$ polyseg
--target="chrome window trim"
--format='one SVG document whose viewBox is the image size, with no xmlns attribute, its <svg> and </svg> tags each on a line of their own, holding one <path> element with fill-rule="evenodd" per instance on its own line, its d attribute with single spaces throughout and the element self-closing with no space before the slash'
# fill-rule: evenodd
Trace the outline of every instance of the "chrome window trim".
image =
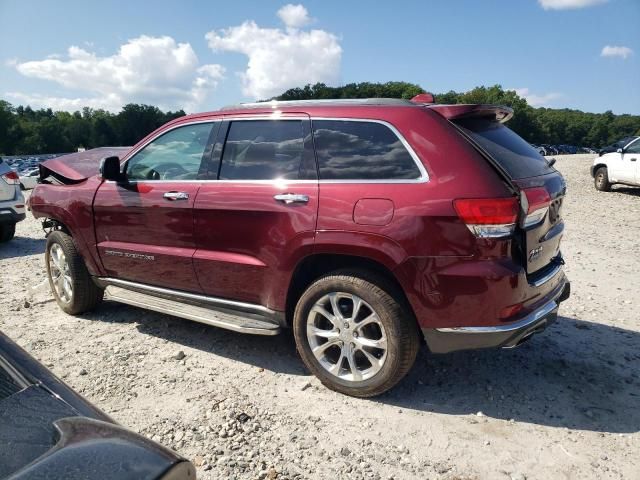
<svg viewBox="0 0 640 480">
<path fill-rule="evenodd" d="M 318 183 L 337 183 L 369 183 L 376 184 L 380 183 L 385 184 L 396 183 L 401 184 L 424 183 L 429 182 L 429 176 L 425 167 L 420 158 L 402 134 L 397 129 L 394 125 L 384 120 L 360 118 L 340 117 L 311 117 L 312 127 L 313 134 L 313 121 L 320 121 L 324 120 L 329 121 L 356 122 L 375 123 L 383 125 L 391 130 L 392 133 L 399 139 L 414 161 L 420 173 L 420 177 L 413 179 L 346 179 L 324 180 L 320 179 Z"/>
<path fill-rule="evenodd" d="M 417 154 L 397 128 L 387 121 L 375 119 L 340 117 L 311 117 L 307 114 L 294 113 L 290 116 L 285 112 L 283 117 L 279 110 L 269 114 L 254 115 L 250 113 L 239 115 L 223 116 L 215 119 L 197 120 L 177 124 L 161 132 L 127 154 L 126 158 L 121 161 L 121 168 L 125 167 L 127 163 L 139 152 L 162 135 L 181 127 L 204 123 L 212 123 L 226 121 L 275 120 L 284 121 L 317 120 L 363 122 L 375 123 L 383 125 L 390 129 L 406 148 L 420 172 L 420 177 L 415 179 L 362 179 L 308 180 L 283 180 L 279 179 L 261 180 L 164 180 L 130 180 L 129 184 L 146 183 L 160 184 L 165 183 L 213 183 L 260 184 L 282 184 L 286 185 L 293 184 L 410 184 L 425 183 L 430 180 L 427 170 Z M 107 180 L 106 183 L 119 183 L 112 180 Z"/>
</svg>

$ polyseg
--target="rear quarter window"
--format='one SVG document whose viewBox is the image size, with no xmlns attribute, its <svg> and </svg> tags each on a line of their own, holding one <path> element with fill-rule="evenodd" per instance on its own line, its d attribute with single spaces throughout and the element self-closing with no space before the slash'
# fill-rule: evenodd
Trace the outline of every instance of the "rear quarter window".
<svg viewBox="0 0 640 480">
<path fill-rule="evenodd" d="M 526 141 L 510 129 L 499 122 L 482 119 L 466 119 L 453 122 L 459 127 L 496 161 L 509 175 L 513 179 L 518 179 L 544 175 L 555 171 L 541 154 Z"/>
<path fill-rule="evenodd" d="M 313 130 L 320 180 L 409 180 L 421 178 L 421 172 L 413 158 L 398 136 L 388 126 L 376 122 L 349 120 L 313 120 Z"/>
</svg>

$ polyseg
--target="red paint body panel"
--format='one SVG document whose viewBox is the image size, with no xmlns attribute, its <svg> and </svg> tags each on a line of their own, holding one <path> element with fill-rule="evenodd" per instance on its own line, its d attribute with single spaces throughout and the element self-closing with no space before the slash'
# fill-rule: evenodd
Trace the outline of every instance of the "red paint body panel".
<svg viewBox="0 0 640 480">
<path fill-rule="evenodd" d="M 193 206 L 200 182 L 157 182 L 149 181 L 130 184 L 120 184 L 113 182 L 104 182 L 97 191 L 94 207 L 96 246 L 107 276 L 183 290 L 198 292 L 200 287 L 193 273 L 192 257 L 195 251 L 193 228 Z M 173 191 L 187 192 L 190 198 L 185 201 L 171 201 L 163 198 L 164 193 Z M 145 257 L 118 256 L 107 252 L 121 252 L 125 254 L 139 254 L 153 257 L 153 261 Z"/>
<path fill-rule="evenodd" d="M 305 113 L 314 118 L 350 118 L 383 120 L 393 125 L 409 143 L 429 173 L 429 181 L 412 183 L 248 182 L 213 181 L 169 184 L 149 182 L 134 187 L 103 183 L 97 176 L 73 186 L 38 185 L 33 194 L 31 205 L 35 216 L 56 218 L 70 227 L 93 275 L 107 275 L 261 305 L 283 312 L 293 272 L 302 260 L 312 254 L 353 255 L 373 260 L 391 271 L 403 289 L 421 327 L 485 326 L 501 324 L 500 311 L 522 301 L 526 312 L 552 294 L 562 276 L 537 288 L 529 285 L 522 260 L 516 259 L 514 240 L 477 240 L 457 215 L 452 203 L 455 198 L 490 198 L 514 196 L 514 190 L 447 119 L 470 115 L 509 114 L 508 109 L 483 106 L 313 106 L 280 107 L 281 113 Z M 205 113 L 178 118 L 142 140 L 138 146 L 170 127 L 194 121 L 256 115 L 273 115 L 272 106 L 256 109 Z M 284 205 L 272 197 L 280 192 L 309 195 L 308 204 Z M 169 190 L 189 191 L 189 202 L 165 204 L 160 195 Z M 153 262 L 104 255 L 110 249 L 155 256 Z M 93 209 L 93 196 L 100 185 Z"/>
<path fill-rule="evenodd" d="M 88 270 L 93 275 L 100 275 L 104 274 L 95 246 L 94 218 L 92 209 L 95 193 L 101 182 L 97 177 L 92 177 L 71 187 L 64 185 L 58 185 L 38 184 L 32 192 L 29 201 L 29 206 L 35 218 L 50 218 L 58 220 L 68 228 L 73 236 L 76 247 L 82 255 Z"/>
<path fill-rule="evenodd" d="M 318 203 L 318 183 L 277 183 L 209 182 L 202 186 L 194 206 L 195 228 L 195 238 L 198 249 L 194 258 L 195 272 L 204 292 L 214 296 L 261 304 L 273 309 L 283 311 L 286 303 L 286 295 L 291 275 L 298 261 L 312 252 L 315 232 Z M 285 204 L 274 200 L 274 194 L 293 193 L 309 196 L 308 204 Z"/>
</svg>

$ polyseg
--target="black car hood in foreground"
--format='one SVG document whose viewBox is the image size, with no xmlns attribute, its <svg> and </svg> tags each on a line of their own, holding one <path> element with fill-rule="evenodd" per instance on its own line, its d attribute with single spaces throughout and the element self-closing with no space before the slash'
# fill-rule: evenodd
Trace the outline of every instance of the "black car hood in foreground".
<svg viewBox="0 0 640 480">
<path fill-rule="evenodd" d="M 195 479 L 195 470 L 191 464 L 167 448 L 113 423 L 110 418 L 87 402 L 0 332 L 0 477 L 14 480 L 39 479 L 64 479 L 68 480 L 91 479 L 157 479 L 170 480 Z"/>
</svg>

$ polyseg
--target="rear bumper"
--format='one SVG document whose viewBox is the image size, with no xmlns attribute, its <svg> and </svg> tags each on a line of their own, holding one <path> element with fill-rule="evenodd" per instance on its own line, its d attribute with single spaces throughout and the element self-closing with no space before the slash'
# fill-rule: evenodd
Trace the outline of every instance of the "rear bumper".
<svg viewBox="0 0 640 480">
<path fill-rule="evenodd" d="M 501 325 L 443 328 L 422 328 L 424 337 L 429 348 L 432 353 L 446 353 L 463 350 L 490 348 L 514 348 L 530 338 L 533 334 L 540 333 L 557 319 L 557 314 L 560 303 L 569 298 L 570 294 L 570 283 L 565 277 L 563 281 L 546 302 L 519 320 Z"/>
<path fill-rule="evenodd" d="M 11 224 L 16 223 L 25 219 L 26 215 L 24 212 L 20 213 L 12 208 L 8 208 L 0 207 L 0 224 Z"/>
</svg>

